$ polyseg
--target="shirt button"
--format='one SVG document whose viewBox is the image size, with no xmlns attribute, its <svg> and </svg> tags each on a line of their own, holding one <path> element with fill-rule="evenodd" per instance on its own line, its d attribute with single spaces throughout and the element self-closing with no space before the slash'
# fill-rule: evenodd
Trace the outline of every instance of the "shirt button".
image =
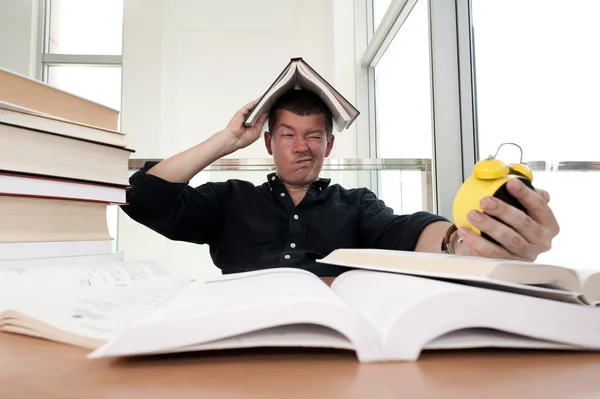
<svg viewBox="0 0 600 399">
<path fill-rule="evenodd" d="M 277 180 L 276 179 L 276 176 L 272 176 L 271 179 L 273 181 Z"/>
<path fill-rule="evenodd" d="M 295 243 L 291 243 L 290 246 L 291 248 L 295 248 L 296 246 L 296 244 Z"/>
<path fill-rule="evenodd" d="M 283 257 L 286 259 L 290 259 L 292 257 L 288 254 L 287 254 Z"/>
<path fill-rule="evenodd" d="M 285 196 L 285 193 L 281 192 L 283 193 L 280 193 L 280 196 L 283 197 Z"/>
<path fill-rule="evenodd" d="M 297 220 L 298 218 L 299 220 L 299 216 L 296 214 L 294 214 L 293 218 Z"/>
</svg>

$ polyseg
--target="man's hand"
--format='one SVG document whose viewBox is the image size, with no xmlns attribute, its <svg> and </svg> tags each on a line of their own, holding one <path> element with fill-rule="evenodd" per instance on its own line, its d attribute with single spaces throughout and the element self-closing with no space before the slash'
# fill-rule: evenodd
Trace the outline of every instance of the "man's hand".
<svg viewBox="0 0 600 399">
<path fill-rule="evenodd" d="M 234 141 L 232 152 L 239 149 L 244 148 L 256 141 L 260 136 L 264 124 L 268 115 L 267 113 L 262 114 L 257 121 L 254 126 L 248 127 L 244 126 L 244 121 L 247 116 L 255 105 L 259 102 L 259 98 L 241 108 L 238 112 L 236 112 L 222 133 L 230 135 Z"/>
<path fill-rule="evenodd" d="M 553 213 L 548 204 L 550 199 L 549 194 L 543 190 L 531 190 L 518 179 L 512 179 L 507 184 L 508 191 L 527 209 L 527 214 L 516 208 L 502 201 L 492 197 L 483 198 L 480 204 L 484 212 L 472 211 L 468 214 L 468 219 L 471 224 L 497 241 L 501 246 L 495 244 L 466 228 L 459 228 L 458 235 L 464 240 L 460 253 L 472 255 L 485 257 L 534 261 L 538 255 L 549 250 L 553 239 L 559 232 L 559 225 Z M 506 224 L 493 219 L 491 215 L 501 220 Z"/>
</svg>

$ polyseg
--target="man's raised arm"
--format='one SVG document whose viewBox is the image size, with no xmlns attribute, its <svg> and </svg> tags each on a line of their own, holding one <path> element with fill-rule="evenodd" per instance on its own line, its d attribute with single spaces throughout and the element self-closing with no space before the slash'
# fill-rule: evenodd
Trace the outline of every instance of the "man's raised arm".
<svg viewBox="0 0 600 399">
<path fill-rule="evenodd" d="M 238 111 L 233 117 L 225 129 L 213 135 L 203 142 L 191 148 L 164 160 L 150 169 L 147 173 L 173 183 L 187 183 L 202 170 L 215 161 L 223 157 L 249 145 L 258 139 L 268 114 L 262 114 L 253 127 L 245 127 L 243 123 L 244 119 L 258 100 L 254 100 Z"/>
</svg>

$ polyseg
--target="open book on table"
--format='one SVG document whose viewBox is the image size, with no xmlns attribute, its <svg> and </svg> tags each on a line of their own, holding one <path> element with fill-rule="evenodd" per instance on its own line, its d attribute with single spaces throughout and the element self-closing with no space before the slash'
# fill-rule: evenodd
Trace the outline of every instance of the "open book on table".
<svg viewBox="0 0 600 399">
<path fill-rule="evenodd" d="M 349 127 L 359 115 L 359 111 L 329 83 L 318 73 L 300 57 L 296 58 L 292 58 L 288 64 L 260 99 L 245 119 L 246 126 L 253 126 L 260 116 L 262 114 L 269 111 L 276 101 L 287 91 L 293 89 L 303 89 L 317 93 L 332 112 L 333 121 L 337 131 L 340 132 Z"/>
<path fill-rule="evenodd" d="M 316 262 L 325 263 L 354 268 L 413 275 L 450 281 L 545 298 L 591 306 L 600 305 L 600 270 L 578 270 L 560 266 L 530 262 L 457 255 L 425 253 L 407 251 L 372 249 L 338 249 Z"/>
<path fill-rule="evenodd" d="M 0 262 L 0 331 L 10 332 L 34 336 L 72 345 L 93 349 L 104 343 L 121 329 L 150 313 L 170 299 L 191 281 L 188 275 L 181 269 L 167 266 L 163 263 L 152 261 L 124 261 L 122 253 L 101 255 L 47 258 L 4 261 Z"/>
<path fill-rule="evenodd" d="M 600 314 L 595 308 L 414 276 L 365 270 L 351 270 L 336 278 L 330 287 L 312 273 L 298 269 L 280 268 L 229 275 L 206 281 L 189 281 L 174 268 L 166 269 L 153 262 L 135 264 L 123 261 L 96 265 L 94 271 L 81 272 L 82 266 L 65 267 L 63 271 L 44 274 L 47 286 L 62 286 L 61 290 L 51 289 L 27 296 L 2 293 L 1 330 L 31 335 L 92 349 L 89 358 L 160 354 L 164 353 L 258 347 L 313 347 L 341 349 L 355 352 L 359 360 L 363 362 L 417 360 L 423 350 L 489 347 L 600 350 L 600 336 L 597 332 Z M 153 278 L 132 280 L 119 288 L 110 283 L 95 289 L 81 287 L 81 275 L 106 275 L 101 269 L 118 274 L 131 268 L 138 271 L 125 274 L 135 276 L 143 270 Z M 78 282 L 69 288 L 68 281 Z M 36 283 L 38 292 L 43 285 Z"/>
</svg>

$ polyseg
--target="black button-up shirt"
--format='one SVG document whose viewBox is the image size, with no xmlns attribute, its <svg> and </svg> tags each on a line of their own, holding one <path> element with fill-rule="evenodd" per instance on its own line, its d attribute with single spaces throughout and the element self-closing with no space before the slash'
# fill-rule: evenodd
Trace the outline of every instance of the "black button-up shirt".
<svg viewBox="0 0 600 399">
<path fill-rule="evenodd" d="M 130 178 L 131 187 L 127 194 L 128 204 L 122 206 L 123 211 L 135 220 L 169 239 L 209 245 L 213 262 L 224 274 L 276 267 L 295 267 L 305 269 L 319 276 L 336 276 L 348 269 L 314 262 L 338 248 L 372 248 L 414 250 L 421 232 L 430 223 L 448 219 L 426 212 L 419 212 L 409 215 L 397 215 L 367 188 L 346 189 L 323 178 L 312 183 L 302 201 L 295 207 L 284 186 L 275 173 L 269 174 L 266 182 L 258 186 L 246 181 L 233 179 L 222 182 L 209 182 L 194 188 L 185 183 L 171 183 L 145 172 L 156 163 L 148 163 Z"/>
</svg>

